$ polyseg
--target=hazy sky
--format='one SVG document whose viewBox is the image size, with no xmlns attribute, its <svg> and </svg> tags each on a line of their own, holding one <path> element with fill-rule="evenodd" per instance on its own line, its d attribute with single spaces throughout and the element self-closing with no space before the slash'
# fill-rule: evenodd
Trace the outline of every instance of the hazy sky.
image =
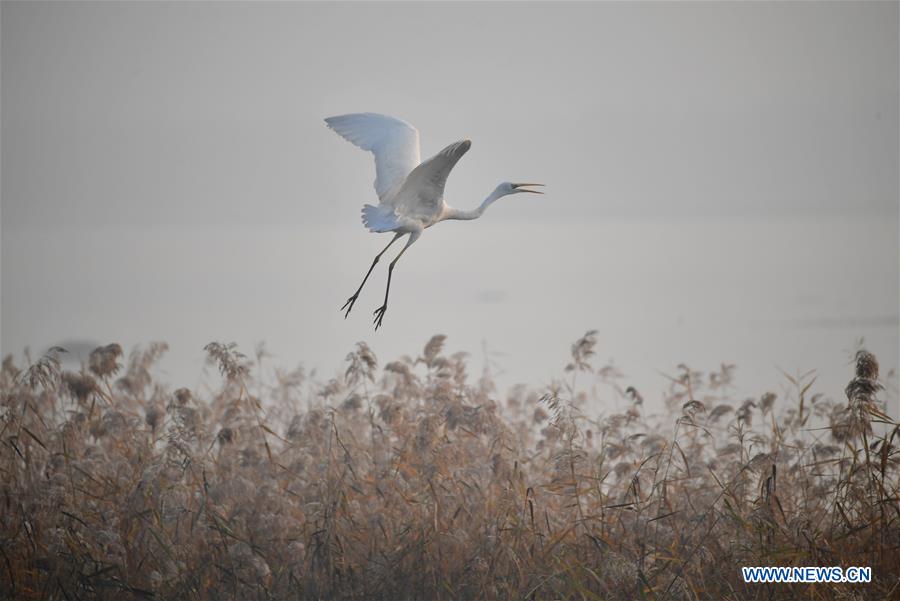
<svg viewBox="0 0 900 601">
<path fill-rule="evenodd" d="M 386 355 L 414 351 L 437 330 L 476 353 L 482 340 L 503 352 L 514 380 L 532 376 L 536 365 L 564 364 L 568 344 L 589 327 L 601 329 L 602 354 L 647 375 L 687 359 L 741 361 L 748 374 L 765 378 L 777 363 L 787 368 L 835 366 L 858 336 L 867 336 L 892 366 L 897 363 L 898 243 L 898 3 L 606 3 L 602 4 L 2 3 L 2 344 L 4 353 L 75 337 L 129 343 L 166 338 L 185 365 L 209 339 L 269 340 L 283 359 L 332 369 L 355 340 L 368 339 Z M 503 199 L 478 224 L 446 224 L 429 231 L 400 264 L 384 331 L 372 336 L 368 316 L 378 303 L 384 274 L 379 273 L 347 322 L 336 312 L 384 241 L 361 228 L 359 206 L 374 201 L 372 160 L 324 128 L 323 116 L 374 110 L 402 117 L 420 128 L 423 158 L 466 136 L 474 145 L 448 179 L 447 201 L 472 208 L 502 180 L 546 182 L 548 196 Z M 702 277 L 668 277 L 672 270 L 703 274 L 713 283 L 701 295 Z M 871 287 L 871 294 L 851 294 L 847 282 Z M 757 321 L 776 324 L 761 338 Z M 523 348 L 525 331 L 542 342 Z M 826 337 L 812 344 L 810 330 Z M 692 265 L 666 265 L 677 257 Z"/>
<path fill-rule="evenodd" d="M 371 165 L 364 153 L 352 153 L 321 124 L 325 115 L 368 110 L 397 114 L 420 128 L 425 156 L 462 137 L 473 138 L 473 149 L 449 181 L 448 196 L 462 205 L 475 204 L 500 180 L 533 177 L 551 183 L 556 209 L 530 204 L 516 216 L 541 220 L 549 211 L 563 219 L 586 216 L 766 213 L 773 211 L 897 211 L 898 3 L 695 4 L 317 4 L 3 3 L 2 45 L 4 177 L 3 226 L 49 223 L 165 223 L 169 224 L 338 222 L 356 216 L 359 203 L 371 200 Z"/>
</svg>

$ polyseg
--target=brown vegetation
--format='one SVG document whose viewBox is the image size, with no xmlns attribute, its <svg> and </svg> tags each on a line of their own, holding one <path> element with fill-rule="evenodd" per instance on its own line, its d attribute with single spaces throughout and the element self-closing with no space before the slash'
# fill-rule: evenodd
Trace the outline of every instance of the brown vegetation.
<svg viewBox="0 0 900 601">
<path fill-rule="evenodd" d="M 705 375 L 680 365 L 666 398 L 668 417 L 647 416 L 641 395 L 632 387 L 621 390 L 616 369 L 591 365 L 596 333 L 590 332 L 573 345 L 571 363 L 547 392 L 515 389 L 505 398 L 496 393 L 488 373 L 472 381 L 464 354 L 444 355 L 442 335 L 431 339 L 418 359 L 403 358 L 381 366 L 364 342 L 351 351 L 340 376 L 321 384 L 302 371 L 278 372 L 271 384 L 260 377 L 262 352 L 251 362 L 231 345 L 212 343 L 206 351 L 221 370 L 222 384 L 213 393 L 168 388 L 152 378 L 152 364 L 166 348 L 156 344 L 124 361 L 118 344 L 96 349 L 82 372 L 61 372 L 56 348 L 22 371 L 7 357 L 0 376 L 0 597 L 16 599 L 149 598 L 176 599 L 881 599 L 900 596 L 900 428 L 884 413 L 876 357 L 860 350 L 856 374 L 840 402 L 812 392 L 811 374 L 789 380 L 793 391 L 736 402 L 729 398 L 732 366 Z M 871 584 L 744 584 L 740 566 L 872 566 Z M 595 391 L 602 381 L 626 410 L 597 419 L 591 416 L 610 401 Z"/>
</svg>

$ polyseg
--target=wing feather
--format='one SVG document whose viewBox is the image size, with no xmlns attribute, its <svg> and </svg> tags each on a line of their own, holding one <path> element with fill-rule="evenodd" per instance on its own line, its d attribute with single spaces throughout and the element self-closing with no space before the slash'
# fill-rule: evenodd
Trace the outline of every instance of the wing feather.
<svg viewBox="0 0 900 601">
<path fill-rule="evenodd" d="M 409 173 L 397 195 L 399 205 L 395 209 L 398 214 L 411 217 L 427 218 L 438 215 L 442 209 L 445 184 L 450 172 L 459 160 L 471 148 L 471 141 L 467 139 L 452 144 L 446 147 L 434 156 L 423 162 Z"/>
<path fill-rule="evenodd" d="M 388 203 L 409 175 L 420 163 L 419 133 L 412 125 L 399 119 L 375 113 L 356 113 L 325 118 L 328 127 L 353 144 L 362 149 L 373 153 L 376 165 L 376 176 L 374 187 L 382 203 Z"/>
</svg>

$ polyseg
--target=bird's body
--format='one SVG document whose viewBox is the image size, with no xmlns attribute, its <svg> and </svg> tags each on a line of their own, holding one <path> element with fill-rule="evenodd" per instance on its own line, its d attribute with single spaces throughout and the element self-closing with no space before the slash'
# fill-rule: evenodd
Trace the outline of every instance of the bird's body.
<svg viewBox="0 0 900 601">
<path fill-rule="evenodd" d="M 360 148 L 373 153 L 376 165 L 376 178 L 374 186 L 379 198 L 379 205 L 365 204 L 362 211 L 363 224 L 372 232 L 394 232 L 395 236 L 384 250 L 376 256 L 360 287 L 344 306 L 348 315 L 374 266 L 390 245 L 404 235 L 409 235 L 406 245 L 390 265 L 384 304 L 375 311 L 376 330 L 381 324 L 386 308 L 393 268 L 399 258 L 419 237 L 426 228 L 445 220 L 467 220 L 479 218 L 488 206 L 502 196 L 523 192 L 541 193 L 524 187 L 541 184 L 524 184 L 502 183 L 474 210 L 466 211 L 449 207 L 444 200 L 444 187 L 450 171 L 471 146 L 471 140 L 463 140 L 448 146 L 432 157 L 420 163 L 419 134 L 413 126 L 399 119 L 374 113 L 358 113 L 325 118 L 327 125 L 337 133 Z"/>
<path fill-rule="evenodd" d="M 451 216 L 453 211 L 444 200 L 444 183 L 451 168 L 471 146 L 470 140 L 464 140 L 449 146 L 433 157 L 412 170 L 400 186 L 385 196 L 377 208 L 366 204 L 364 210 L 364 223 L 372 232 L 401 231 L 409 233 L 427 228 Z M 440 172 L 438 163 L 446 163 L 445 174 Z"/>
</svg>

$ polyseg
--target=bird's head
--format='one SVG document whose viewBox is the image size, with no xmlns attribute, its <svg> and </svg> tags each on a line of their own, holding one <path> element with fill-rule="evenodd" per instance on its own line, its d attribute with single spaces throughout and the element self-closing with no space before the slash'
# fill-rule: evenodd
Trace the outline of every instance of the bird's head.
<svg viewBox="0 0 900 601">
<path fill-rule="evenodd" d="M 544 184 L 532 183 L 525 183 L 503 182 L 498 187 L 498 191 L 503 195 L 508 195 L 522 193 L 527 193 L 544 194 L 541 191 L 529 189 L 528 187 L 542 187 Z"/>
</svg>

